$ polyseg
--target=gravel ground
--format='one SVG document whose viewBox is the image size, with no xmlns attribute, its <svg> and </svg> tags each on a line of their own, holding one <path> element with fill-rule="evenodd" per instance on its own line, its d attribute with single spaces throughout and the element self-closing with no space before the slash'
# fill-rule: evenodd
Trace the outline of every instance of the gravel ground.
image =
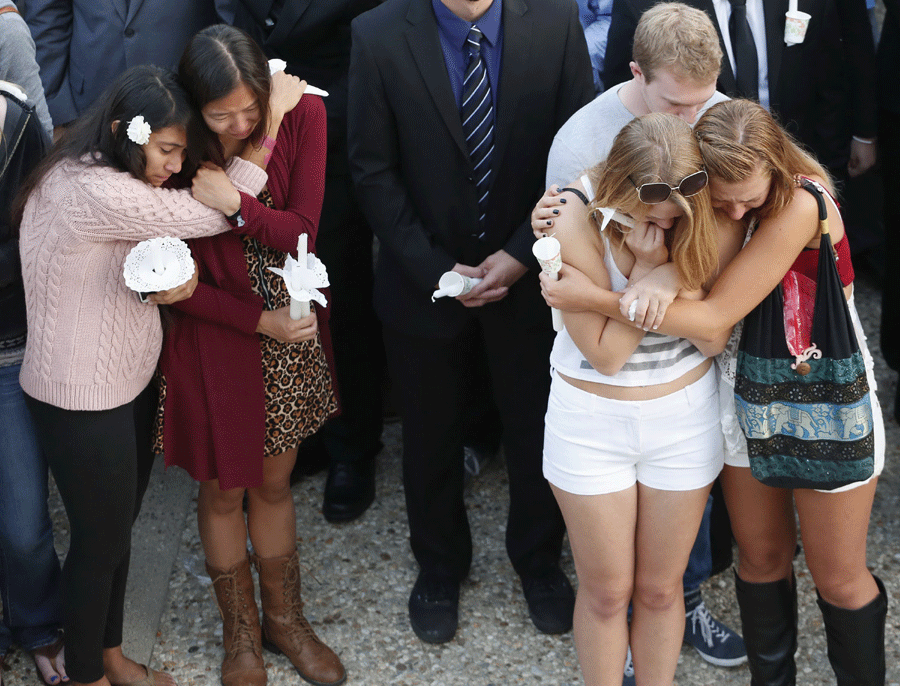
<svg viewBox="0 0 900 686">
<path fill-rule="evenodd" d="M 506 558 L 503 539 L 507 495 L 505 471 L 494 465 L 470 485 L 467 499 L 475 546 L 474 566 L 461 591 L 459 631 L 454 641 L 439 647 L 421 643 L 409 628 L 406 603 L 417 570 L 410 551 L 400 478 L 400 432 L 397 424 L 386 427 L 384 439 L 386 447 L 379 459 L 378 500 L 358 522 L 336 526 L 327 524 L 320 514 L 324 474 L 313 476 L 294 487 L 302 565 L 307 616 L 322 639 L 339 653 L 349 673 L 348 683 L 370 686 L 495 686 L 510 684 L 582 684 L 571 633 L 559 637 L 543 636 L 532 627 L 516 576 Z M 182 686 L 217 684 L 221 655 L 221 623 L 211 597 L 194 516 L 195 504 L 185 523 L 180 552 L 170 578 L 168 605 L 159 628 L 153 663 L 174 673 Z M 876 334 L 868 340 L 878 368 L 879 395 L 886 414 L 888 452 L 886 469 L 879 483 L 869 533 L 869 567 L 886 582 L 891 604 L 887 628 L 887 684 L 900 686 L 900 466 L 898 426 L 892 415 L 897 375 L 884 367 Z M 799 684 L 834 684 L 825 653 L 824 633 L 812 582 L 801 554 L 796 565 L 800 595 Z M 726 686 L 749 683 L 746 667 L 727 669 L 709 666 L 689 647 L 683 648 L 676 678 L 678 684 Z M 706 583 L 703 594 L 712 614 L 732 627 L 739 625 L 731 575 L 724 573 Z M 857 280 L 857 303 L 866 331 L 877 332 L 880 313 L 878 293 L 862 279 Z M 30 660 L 19 651 L 8 656 L 7 686 L 37 683 Z M 265 654 L 271 685 L 302 683 L 284 657 Z M 68 544 L 65 517 L 56 494 L 52 501 L 61 555 Z M 575 579 L 571 557 L 566 549 L 563 568 Z"/>
</svg>

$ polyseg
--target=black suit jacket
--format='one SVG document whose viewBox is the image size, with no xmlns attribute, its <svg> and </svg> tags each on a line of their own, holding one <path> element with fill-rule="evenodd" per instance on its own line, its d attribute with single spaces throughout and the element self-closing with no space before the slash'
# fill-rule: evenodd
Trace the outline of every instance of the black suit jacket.
<svg viewBox="0 0 900 686">
<path fill-rule="evenodd" d="M 350 57 L 350 23 L 357 16 L 379 4 L 381 0 L 287 0 L 274 26 L 268 26 L 266 21 L 270 14 L 274 0 L 216 0 L 217 11 L 223 20 L 248 32 L 263 48 L 269 57 L 277 57 L 288 62 L 287 71 L 330 93 L 324 100 L 328 117 L 328 175 L 349 175 L 346 142 L 348 73 Z"/>
<path fill-rule="evenodd" d="M 484 242 L 472 237 L 478 230 L 478 209 L 473 174 L 430 0 L 390 0 L 353 21 L 349 101 L 349 158 L 360 204 L 381 245 L 376 272 L 375 306 L 383 322 L 407 334 L 438 338 L 455 336 L 472 316 L 488 316 L 491 307 L 516 308 L 524 321 L 549 322 L 546 306 L 542 306 L 534 272 L 518 281 L 504 300 L 472 312 L 451 299 L 431 303 L 430 296 L 441 274 L 458 262 L 474 266 L 502 248 L 524 264 L 537 267 L 530 250 L 534 241 L 529 222 L 530 211 L 543 191 L 546 160 L 554 134 L 569 117 L 593 97 L 591 64 L 573 0 L 503 0 L 503 50 L 495 117 L 494 181 L 490 191 Z"/>
<path fill-rule="evenodd" d="M 864 0 L 799 0 L 798 9 L 812 15 L 805 41 L 798 45 L 786 46 L 783 39 L 788 0 L 764 0 L 770 109 L 787 129 L 814 152 L 824 165 L 845 175 L 851 135 L 870 137 L 876 134 L 876 119 L 873 39 Z M 614 0 L 613 11 L 604 66 L 604 83 L 614 84 L 631 78 L 629 66 L 635 28 L 642 13 L 658 0 Z M 717 89 L 733 97 L 736 90 L 735 80 L 721 36 L 721 32 L 711 0 L 684 0 L 687 4 L 705 11 L 710 17 L 720 36 L 723 58 Z"/>
</svg>

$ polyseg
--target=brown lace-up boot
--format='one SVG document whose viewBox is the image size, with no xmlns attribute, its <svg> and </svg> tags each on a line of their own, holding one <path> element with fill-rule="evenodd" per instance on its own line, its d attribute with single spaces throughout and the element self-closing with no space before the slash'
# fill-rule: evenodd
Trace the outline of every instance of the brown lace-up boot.
<svg viewBox="0 0 900 686">
<path fill-rule="evenodd" d="M 259 615 L 255 599 L 249 559 L 245 559 L 230 570 L 222 571 L 214 569 L 207 564 L 206 569 L 212 581 L 219 610 L 223 620 L 223 646 L 225 654 L 221 669 L 221 681 L 224 686 L 267 686 L 267 677 L 262 657 Z"/>
<path fill-rule="evenodd" d="M 284 653 L 304 680 L 316 686 L 336 686 L 346 680 L 346 672 L 337 655 L 317 637 L 302 611 L 299 557 L 296 550 L 292 555 L 269 559 L 251 556 L 259 575 L 263 613 L 263 644 L 266 649 L 276 653 Z"/>
</svg>

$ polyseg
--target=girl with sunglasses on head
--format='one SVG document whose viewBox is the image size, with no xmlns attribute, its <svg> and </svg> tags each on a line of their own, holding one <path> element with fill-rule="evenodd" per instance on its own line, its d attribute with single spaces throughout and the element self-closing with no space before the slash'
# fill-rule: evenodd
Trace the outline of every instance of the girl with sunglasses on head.
<svg viewBox="0 0 900 686">
<path fill-rule="evenodd" d="M 629 643 L 639 684 L 672 684 L 684 634 L 683 575 L 711 487 L 723 464 L 717 383 L 710 357 L 723 347 L 727 337 L 708 343 L 643 331 L 593 312 L 563 312 L 565 328 L 558 333 L 551 356 L 552 383 L 545 428 L 544 469 L 565 518 L 579 580 L 574 623 L 576 646 L 585 680 L 588 685 L 620 684 Z M 685 287 L 681 297 L 700 298 L 719 264 L 717 232 L 700 153 L 688 124 L 670 114 L 651 114 L 632 120 L 617 136 L 607 159 L 560 192 L 566 201 L 555 220 L 555 237 L 560 241 L 562 261 L 581 270 L 592 283 L 618 292 L 660 266 L 674 270 Z M 601 208 L 615 208 L 634 220 L 630 229 L 614 220 L 604 229 Z M 629 603 L 634 604 L 630 631 L 627 617 Z"/>
<path fill-rule="evenodd" d="M 146 303 L 126 286 L 122 270 L 127 254 L 139 241 L 160 236 L 193 237 L 231 230 L 223 215 L 228 195 L 211 192 L 213 188 L 259 192 L 267 178 L 261 168 L 240 158 L 223 170 L 198 170 L 192 191 L 162 187 L 191 163 L 187 131 L 193 115 L 187 96 L 169 72 L 150 65 L 129 69 L 110 86 L 97 103 L 71 126 L 25 184 L 13 220 L 18 226 L 28 332 L 19 380 L 42 447 L 68 514 L 71 538 L 62 573 L 66 668 L 71 683 L 104 686 L 173 686 L 174 679 L 130 660 L 122 652 L 124 603 L 131 548 L 131 529 L 149 480 L 153 456 L 150 450 L 152 392 L 150 385 L 162 344 L 162 327 L 157 306 L 189 297 L 197 284 L 196 276 L 179 287 L 149 295 Z"/>
<path fill-rule="evenodd" d="M 541 278 L 546 299 L 553 307 L 599 313 L 628 323 L 627 312 L 634 306 L 636 324 L 672 335 L 717 340 L 756 307 L 778 284 L 791 268 L 815 280 L 819 240 L 819 209 L 816 199 L 800 186 L 804 177 L 824 186 L 828 223 L 856 336 L 865 364 L 873 416 L 874 476 L 830 491 L 778 488 L 759 483 L 750 472 L 747 448 L 734 412 L 734 374 L 738 335 L 732 337 L 722 358 L 722 415 L 727 445 L 722 484 L 740 554 L 736 583 L 752 685 L 790 686 L 796 682 L 797 594 L 793 568 L 799 521 L 806 561 L 813 578 L 826 629 L 829 658 L 839 685 L 882 685 L 885 678 L 884 636 L 887 601 L 884 585 L 866 566 L 866 536 L 877 480 L 884 463 L 884 425 L 875 391 L 873 364 L 852 298 L 853 271 L 844 228 L 827 173 L 813 158 L 797 146 L 764 108 L 750 101 L 736 100 L 715 105 L 698 122 L 694 130 L 710 177 L 710 194 L 720 222 L 738 221 L 750 238 L 702 302 L 674 301 L 657 317 L 655 301 L 648 317 L 648 300 L 640 289 L 622 296 L 598 285 L 577 270 L 564 266 L 559 284 Z"/>
</svg>

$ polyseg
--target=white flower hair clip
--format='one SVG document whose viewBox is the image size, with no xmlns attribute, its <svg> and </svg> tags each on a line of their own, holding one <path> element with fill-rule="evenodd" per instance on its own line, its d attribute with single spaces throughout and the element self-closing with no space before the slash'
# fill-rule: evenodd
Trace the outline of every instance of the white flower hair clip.
<svg viewBox="0 0 900 686">
<path fill-rule="evenodd" d="M 151 127 L 145 120 L 142 115 L 136 115 L 130 122 L 127 129 L 127 137 L 136 144 L 143 145 L 149 143 L 151 132 Z"/>
</svg>

